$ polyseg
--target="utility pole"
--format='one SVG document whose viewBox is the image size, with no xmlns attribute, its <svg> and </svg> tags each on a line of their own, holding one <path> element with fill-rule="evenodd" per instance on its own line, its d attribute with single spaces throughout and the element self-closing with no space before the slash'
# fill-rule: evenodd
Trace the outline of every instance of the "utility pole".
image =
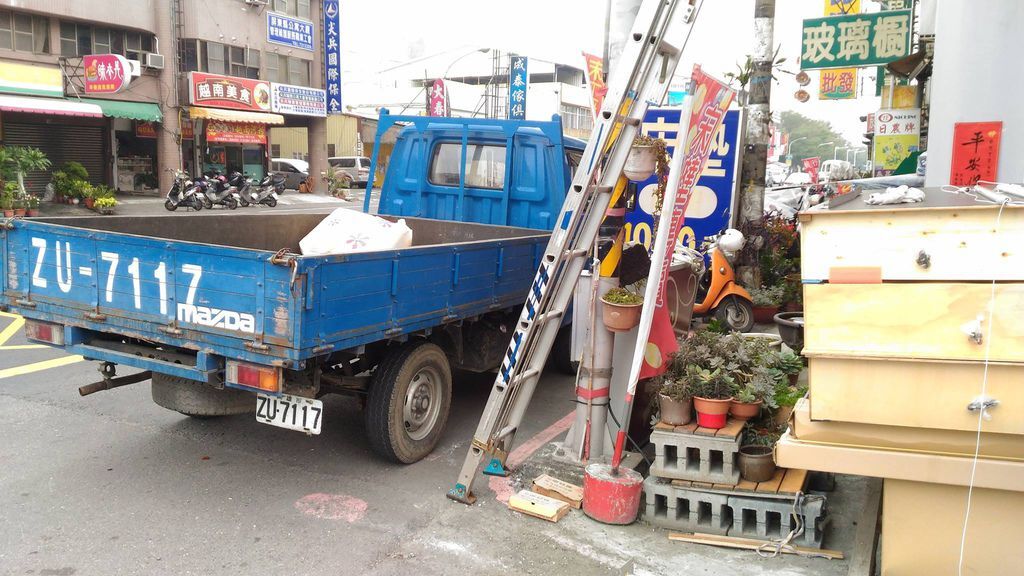
<svg viewBox="0 0 1024 576">
<path fill-rule="evenodd" d="M 741 182 L 737 223 L 741 226 L 746 223 L 758 221 L 763 217 L 764 195 L 767 158 L 770 141 L 769 126 L 770 120 L 770 102 L 773 60 L 773 31 L 776 0 L 755 0 L 754 26 L 755 30 L 755 46 L 752 54 L 753 66 L 749 83 L 748 98 L 746 106 L 745 141 L 741 171 Z M 760 286 L 759 270 L 755 262 L 741 262 L 738 271 L 740 283 L 748 287 Z"/>
</svg>

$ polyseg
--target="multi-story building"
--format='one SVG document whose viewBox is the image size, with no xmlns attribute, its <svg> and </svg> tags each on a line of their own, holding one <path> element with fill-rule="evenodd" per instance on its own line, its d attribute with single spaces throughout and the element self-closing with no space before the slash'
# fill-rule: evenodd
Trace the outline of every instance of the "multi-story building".
<svg viewBox="0 0 1024 576">
<path fill-rule="evenodd" d="M 91 180 L 125 189 L 168 187 L 172 174 L 167 170 L 182 167 L 194 172 L 216 168 L 262 175 L 271 150 L 268 126 L 288 126 L 305 132 L 313 174 L 326 169 L 325 145 L 327 96 L 323 89 L 323 0 L 20 0 L 15 7 L 0 9 L 0 136 L 4 145 L 31 145 L 42 149 L 56 166 L 73 159 L 88 168 Z M 44 186 L 49 174 L 30 174 L 30 186 Z"/>
</svg>

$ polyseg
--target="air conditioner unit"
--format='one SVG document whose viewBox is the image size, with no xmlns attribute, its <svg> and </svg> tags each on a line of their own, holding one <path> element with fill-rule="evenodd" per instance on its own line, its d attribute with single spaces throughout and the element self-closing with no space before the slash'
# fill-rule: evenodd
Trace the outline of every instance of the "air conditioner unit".
<svg viewBox="0 0 1024 576">
<path fill-rule="evenodd" d="M 269 0 L 245 0 L 245 4 L 252 6 L 266 6 L 269 4 Z"/>
<path fill-rule="evenodd" d="M 145 67 L 153 69 L 163 69 L 165 65 L 164 60 L 164 55 L 155 53 L 146 53 L 144 63 Z"/>
</svg>

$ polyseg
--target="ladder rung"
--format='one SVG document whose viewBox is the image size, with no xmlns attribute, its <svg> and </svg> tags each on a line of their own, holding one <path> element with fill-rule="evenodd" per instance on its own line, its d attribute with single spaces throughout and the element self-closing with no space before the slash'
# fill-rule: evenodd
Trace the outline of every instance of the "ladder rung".
<svg viewBox="0 0 1024 576">
<path fill-rule="evenodd" d="M 638 126 L 641 124 L 641 120 L 639 118 L 629 117 L 625 117 L 623 120 L 624 124 L 631 126 Z"/>
<path fill-rule="evenodd" d="M 675 56 L 679 54 L 680 51 L 679 48 L 667 42 L 662 41 L 658 48 L 659 53 L 671 56 Z"/>
<path fill-rule="evenodd" d="M 564 315 L 564 310 L 551 310 L 551 311 L 543 313 L 537 316 L 534 322 L 537 323 L 543 323 L 551 320 L 555 320 L 560 318 Z"/>
<path fill-rule="evenodd" d="M 613 187 L 608 185 L 603 185 L 599 186 L 595 186 L 594 189 L 597 193 L 610 193 L 613 191 Z"/>
<path fill-rule="evenodd" d="M 495 441 L 500 440 L 508 436 L 516 431 L 516 427 L 510 426 L 506 426 L 506 427 L 498 431 L 495 435 L 493 439 Z"/>
<path fill-rule="evenodd" d="M 529 380 L 540 375 L 540 370 L 536 368 L 529 368 L 521 373 L 514 377 L 513 380 L 516 384 Z"/>
</svg>

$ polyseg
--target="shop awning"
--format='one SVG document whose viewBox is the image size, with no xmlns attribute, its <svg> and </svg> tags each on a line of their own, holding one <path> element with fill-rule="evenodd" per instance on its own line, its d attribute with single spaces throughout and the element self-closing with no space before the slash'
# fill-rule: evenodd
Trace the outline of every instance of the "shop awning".
<svg viewBox="0 0 1024 576">
<path fill-rule="evenodd" d="M 144 121 L 158 122 L 162 121 L 162 114 L 158 105 L 154 103 L 145 103 L 109 100 L 82 98 L 82 102 L 95 105 L 100 107 L 104 116 L 110 117 Z"/>
<path fill-rule="evenodd" d="M 262 124 L 273 125 L 283 125 L 285 121 L 283 116 L 278 114 L 262 113 L 219 109 L 199 107 L 190 107 L 190 117 L 194 119 L 205 119 L 229 122 Z"/>
<path fill-rule="evenodd" d="M 42 98 L 0 95 L 0 110 L 11 112 L 23 112 L 41 114 L 86 117 L 103 117 L 103 111 L 98 105 L 62 99 Z"/>
</svg>

